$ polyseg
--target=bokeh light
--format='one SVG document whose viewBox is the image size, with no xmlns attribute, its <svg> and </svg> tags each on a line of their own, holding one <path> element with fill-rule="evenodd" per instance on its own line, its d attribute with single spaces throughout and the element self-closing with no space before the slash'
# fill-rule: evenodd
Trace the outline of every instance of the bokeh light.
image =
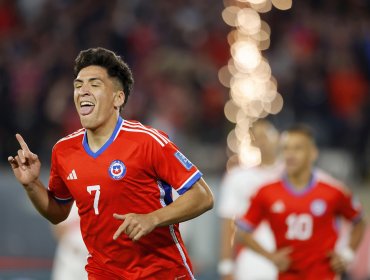
<svg viewBox="0 0 370 280">
<path fill-rule="evenodd" d="M 271 68 L 267 59 L 263 57 L 262 52 L 270 47 L 270 42 L 271 28 L 265 21 L 261 20 L 260 13 L 265 13 L 271 10 L 272 6 L 282 10 L 286 10 L 292 7 L 292 0 L 239 0 L 240 4 L 225 1 L 225 8 L 222 14 L 224 21 L 234 29 L 229 32 L 227 39 L 230 46 L 231 58 L 226 66 L 222 67 L 218 73 L 219 80 L 226 87 L 230 88 L 230 100 L 225 104 L 224 111 L 226 117 L 230 122 L 235 124 L 235 128 L 229 133 L 227 140 L 228 149 L 232 152 L 229 156 L 227 167 L 229 167 L 234 163 L 240 163 L 244 165 L 251 166 L 259 164 L 261 159 L 260 153 L 258 148 L 252 146 L 250 139 L 250 128 L 255 121 L 271 114 L 277 114 L 282 110 L 284 102 L 281 94 L 277 92 L 277 84 L 276 80 L 272 75 Z"/>
</svg>

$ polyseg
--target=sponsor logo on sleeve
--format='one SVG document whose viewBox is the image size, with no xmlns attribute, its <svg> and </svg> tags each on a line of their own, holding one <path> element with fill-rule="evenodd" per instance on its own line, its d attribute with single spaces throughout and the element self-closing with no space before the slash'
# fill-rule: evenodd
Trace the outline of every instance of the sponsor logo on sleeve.
<svg viewBox="0 0 370 280">
<path fill-rule="evenodd" d="M 193 164 L 179 151 L 178 151 L 174 154 L 175 156 L 182 165 L 188 170 L 190 170 L 193 166 Z"/>
<path fill-rule="evenodd" d="M 114 160 L 110 165 L 108 171 L 109 174 L 111 178 L 115 180 L 119 180 L 125 176 L 126 172 L 126 167 L 122 161 L 118 160 Z"/>
</svg>

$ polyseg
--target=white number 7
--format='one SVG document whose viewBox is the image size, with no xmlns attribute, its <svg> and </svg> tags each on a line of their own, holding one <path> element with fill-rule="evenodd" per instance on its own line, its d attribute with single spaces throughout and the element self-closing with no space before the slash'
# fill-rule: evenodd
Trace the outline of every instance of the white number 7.
<svg viewBox="0 0 370 280">
<path fill-rule="evenodd" d="M 90 195 L 91 195 L 93 191 L 96 191 L 94 199 L 94 205 L 93 203 L 95 215 L 98 215 L 99 213 L 98 205 L 100 196 L 100 185 L 94 185 L 92 186 L 87 186 L 87 190 Z"/>
</svg>

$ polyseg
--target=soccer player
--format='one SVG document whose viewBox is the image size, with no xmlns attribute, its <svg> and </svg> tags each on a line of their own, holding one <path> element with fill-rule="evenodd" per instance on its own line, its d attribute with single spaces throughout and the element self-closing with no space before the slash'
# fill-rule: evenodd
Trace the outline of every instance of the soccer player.
<svg viewBox="0 0 370 280">
<path fill-rule="evenodd" d="M 254 250 L 275 264 L 280 271 L 278 279 L 285 280 L 328 280 L 337 279 L 338 275 L 345 271 L 346 267 L 353 258 L 355 251 L 361 240 L 365 226 L 362 216 L 360 204 L 353 199 L 351 193 L 340 183 L 321 172 L 317 172 L 312 168 L 318 154 L 313 135 L 309 128 L 298 125 L 284 132 L 282 136 L 282 152 L 285 163 L 285 174 L 280 180 L 266 185 L 260 189 L 253 198 L 249 209 L 237 223 L 238 227 L 243 230 L 237 232 L 237 239 L 245 245 Z M 277 249 L 273 253 L 266 250 L 254 239 L 251 232 L 263 219 L 268 221 L 274 234 Z M 352 222 L 352 227 L 348 245 L 337 252 L 335 248 L 338 235 L 337 220 L 340 216 Z"/>
<path fill-rule="evenodd" d="M 32 153 L 21 135 L 15 135 L 21 147 L 15 157 L 10 156 L 8 160 L 18 181 L 22 184 L 27 194 L 37 210 L 52 223 L 56 224 L 66 219 L 74 200 L 78 208 L 82 236 L 89 252 L 86 268 L 89 280 L 122 279 L 194 279 L 191 263 L 180 235 L 178 223 L 194 218 L 213 207 L 213 196 L 201 173 L 178 149 L 164 133 L 135 121 L 128 121 L 120 117 L 120 110 L 127 101 L 133 82 L 131 71 L 125 62 L 113 52 L 102 48 L 93 48 L 80 52 L 75 62 L 74 101 L 83 128 L 59 140 L 53 148 L 49 186 L 47 190 L 40 180 L 40 162 L 36 154 Z M 181 196 L 172 202 L 171 188 L 175 189 Z"/>
<path fill-rule="evenodd" d="M 267 120 L 259 120 L 251 127 L 253 145 L 260 149 L 261 157 L 261 163 L 257 166 L 249 168 L 241 166 L 236 167 L 226 174 L 221 185 L 221 189 L 218 212 L 221 219 L 221 236 L 220 261 L 218 267 L 218 271 L 222 280 L 241 280 L 274 279 L 277 275 L 277 270 L 273 264 L 252 250 L 244 248 L 241 250 L 236 250 L 233 241 L 233 234 L 235 230 L 234 221 L 242 216 L 249 206 L 251 197 L 257 190 L 261 186 L 280 177 L 283 170 L 282 162 L 277 158 L 278 150 L 279 134 L 275 127 Z M 266 223 L 261 223 L 254 233 L 254 237 L 263 245 L 266 250 L 272 251 L 276 248 L 272 233 L 269 227 Z"/>
</svg>

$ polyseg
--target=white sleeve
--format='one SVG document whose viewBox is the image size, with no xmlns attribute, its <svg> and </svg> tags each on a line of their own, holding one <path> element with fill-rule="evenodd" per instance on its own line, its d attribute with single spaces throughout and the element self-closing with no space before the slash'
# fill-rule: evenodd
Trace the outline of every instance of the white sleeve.
<svg viewBox="0 0 370 280">
<path fill-rule="evenodd" d="M 242 215 L 246 209 L 247 204 L 248 200 L 245 196 L 245 191 L 248 187 L 246 177 L 248 171 L 241 169 L 237 169 L 231 171 L 225 175 L 221 184 L 220 189 L 219 202 L 218 209 L 218 215 L 222 218 L 228 218 L 232 219 L 238 217 Z"/>
</svg>

